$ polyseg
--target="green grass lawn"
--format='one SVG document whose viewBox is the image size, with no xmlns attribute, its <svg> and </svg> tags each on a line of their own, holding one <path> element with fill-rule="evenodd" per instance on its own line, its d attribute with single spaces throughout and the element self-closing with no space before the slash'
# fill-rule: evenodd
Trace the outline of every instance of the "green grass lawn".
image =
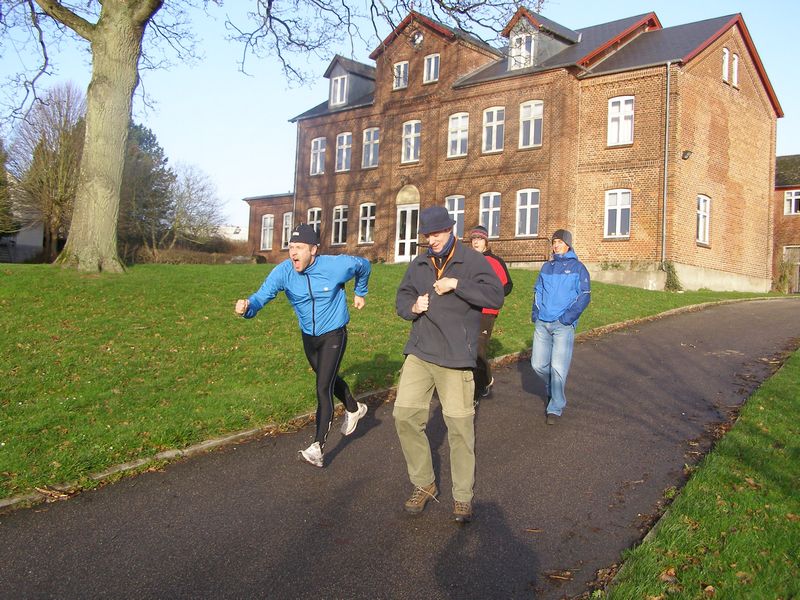
<svg viewBox="0 0 800 600">
<path fill-rule="evenodd" d="M 315 407 L 313 376 L 302 351 L 296 317 L 282 295 L 249 322 L 233 315 L 234 300 L 247 296 L 260 286 L 270 267 L 263 265 L 141 265 L 122 275 L 89 276 L 44 265 L 2 265 L 0 273 L 0 498 L 66 482 L 87 486 L 95 485 L 88 476 L 120 463 L 187 446 L 221 434 L 271 424 L 281 424 Z M 374 265 L 366 309 L 351 312 L 350 337 L 341 372 L 357 393 L 393 386 L 400 366 L 409 324 L 394 314 L 394 294 L 405 269 L 405 265 Z M 657 313 L 683 305 L 755 295 L 706 292 L 676 294 L 595 283 L 592 302 L 580 323 L 580 330 Z M 490 351 L 496 357 L 530 348 L 531 331 L 530 310 L 535 272 L 512 270 L 515 288 L 496 324 Z"/>
</svg>

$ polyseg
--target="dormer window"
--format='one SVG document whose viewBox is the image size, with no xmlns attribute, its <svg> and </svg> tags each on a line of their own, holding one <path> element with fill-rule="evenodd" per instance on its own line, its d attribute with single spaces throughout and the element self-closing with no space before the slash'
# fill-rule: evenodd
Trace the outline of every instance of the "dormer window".
<svg viewBox="0 0 800 600">
<path fill-rule="evenodd" d="M 402 89 L 408 87 L 408 70 L 409 62 L 405 61 L 394 64 L 393 73 L 393 89 Z"/>
<path fill-rule="evenodd" d="M 330 106 L 337 106 L 345 104 L 347 100 L 347 75 L 342 75 L 331 78 L 330 97 Z"/>
<path fill-rule="evenodd" d="M 534 43 L 532 33 L 520 33 L 512 36 L 510 42 L 509 65 L 509 70 L 519 69 L 531 66 L 533 63 L 533 57 Z"/>
</svg>

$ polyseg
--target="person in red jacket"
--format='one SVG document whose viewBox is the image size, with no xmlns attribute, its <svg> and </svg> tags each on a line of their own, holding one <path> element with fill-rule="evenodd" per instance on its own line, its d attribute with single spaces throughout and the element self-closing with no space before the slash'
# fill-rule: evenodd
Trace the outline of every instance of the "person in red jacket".
<svg viewBox="0 0 800 600">
<path fill-rule="evenodd" d="M 489 395 L 494 381 L 492 376 L 491 369 L 487 354 L 489 341 L 491 337 L 496 318 L 499 313 L 499 309 L 483 308 L 482 312 L 478 345 L 477 365 L 475 371 L 475 403 L 479 402 L 479 397 L 485 397 Z M 488 239 L 488 230 L 484 227 L 479 225 L 470 230 L 469 235 L 472 248 L 482 253 L 500 280 L 506 297 L 512 291 L 513 283 L 504 260 L 491 252 Z"/>
</svg>

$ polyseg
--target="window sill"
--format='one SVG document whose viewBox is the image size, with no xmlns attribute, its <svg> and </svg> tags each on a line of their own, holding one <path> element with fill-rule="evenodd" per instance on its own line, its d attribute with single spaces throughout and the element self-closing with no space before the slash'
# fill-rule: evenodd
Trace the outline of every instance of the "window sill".
<svg viewBox="0 0 800 600">
<path fill-rule="evenodd" d="M 520 146 L 519 145 L 518 150 L 522 151 L 533 150 L 541 149 L 543 144 L 539 144 L 537 145 L 524 146 Z"/>
<path fill-rule="evenodd" d="M 514 239 L 521 240 L 532 240 L 537 239 L 539 238 L 538 234 L 517 234 Z"/>
<path fill-rule="evenodd" d="M 405 167 L 416 166 L 421 162 L 418 160 L 415 161 L 401 162 L 399 167 Z"/>
<path fill-rule="evenodd" d="M 633 146 L 633 142 L 632 141 L 630 142 L 623 142 L 616 144 L 607 144 L 607 149 L 625 148 L 629 148 Z"/>
<path fill-rule="evenodd" d="M 466 159 L 468 155 L 466 154 L 460 154 L 458 155 L 446 156 L 446 160 L 457 160 L 462 159 L 460 160 Z"/>
<path fill-rule="evenodd" d="M 347 243 L 345 242 L 336 243 L 332 242 L 331 245 L 331 247 L 343 247 L 347 245 Z"/>
<path fill-rule="evenodd" d="M 423 81 L 423 85 L 429 85 L 438 83 L 439 80 L 437 79 L 433 80 L 427 81 Z"/>
<path fill-rule="evenodd" d="M 603 239 L 604 243 L 605 242 L 630 241 L 630 237 L 629 235 L 627 236 L 604 236 Z"/>
<path fill-rule="evenodd" d="M 342 170 L 336 170 L 335 173 L 336 174 L 348 173 L 352 170 L 350 169 L 344 169 Z"/>
<path fill-rule="evenodd" d="M 374 241 L 371 241 L 367 242 L 358 242 L 358 246 L 372 246 L 374 245 Z"/>
<path fill-rule="evenodd" d="M 361 169 L 364 170 L 368 170 L 377 169 L 378 167 L 378 165 L 362 165 Z"/>
<path fill-rule="evenodd" d="M 393 87 L 392 90 L 393 92 L 408 89 L 408 85 L 400 87 Z"/>
<path fill-rule="evenodd" d="M 711 247 L 710 243 L 708 243 L 697 241 L 696 243 L 697 247 L 709 249 L 711 249 Z"/>
<path fill-rule="evenodd" d="M 482 155 L 493 155 L 500 154 L 505 150 L 503 149 L 499 149 L 495 150 L 484 150 L 482 151 Z"/>
</svg>

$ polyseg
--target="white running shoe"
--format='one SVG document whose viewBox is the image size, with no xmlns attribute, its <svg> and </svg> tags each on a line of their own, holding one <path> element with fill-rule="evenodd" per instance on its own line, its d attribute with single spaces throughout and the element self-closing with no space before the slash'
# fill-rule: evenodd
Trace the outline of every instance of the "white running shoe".
<svg viewBox="0 0 800 600">
<path fill-rule="evenodd" d="M 348 436 L 354 432 L 359 421 L 367 412 L 367 405 L 359 402 L 357 405 L 357 410 L 351 413 L 345 410 L 345 415 L 341 430 L 341 431 L 344 436 Z"/>
<path fill-rule="evenodd" d="M 306 449 L 299 451 L 300 458 L 312 465 L 318 467 L 323 467 L 323 453 L 319 442 L 315 442 Z"/>
</svg>

